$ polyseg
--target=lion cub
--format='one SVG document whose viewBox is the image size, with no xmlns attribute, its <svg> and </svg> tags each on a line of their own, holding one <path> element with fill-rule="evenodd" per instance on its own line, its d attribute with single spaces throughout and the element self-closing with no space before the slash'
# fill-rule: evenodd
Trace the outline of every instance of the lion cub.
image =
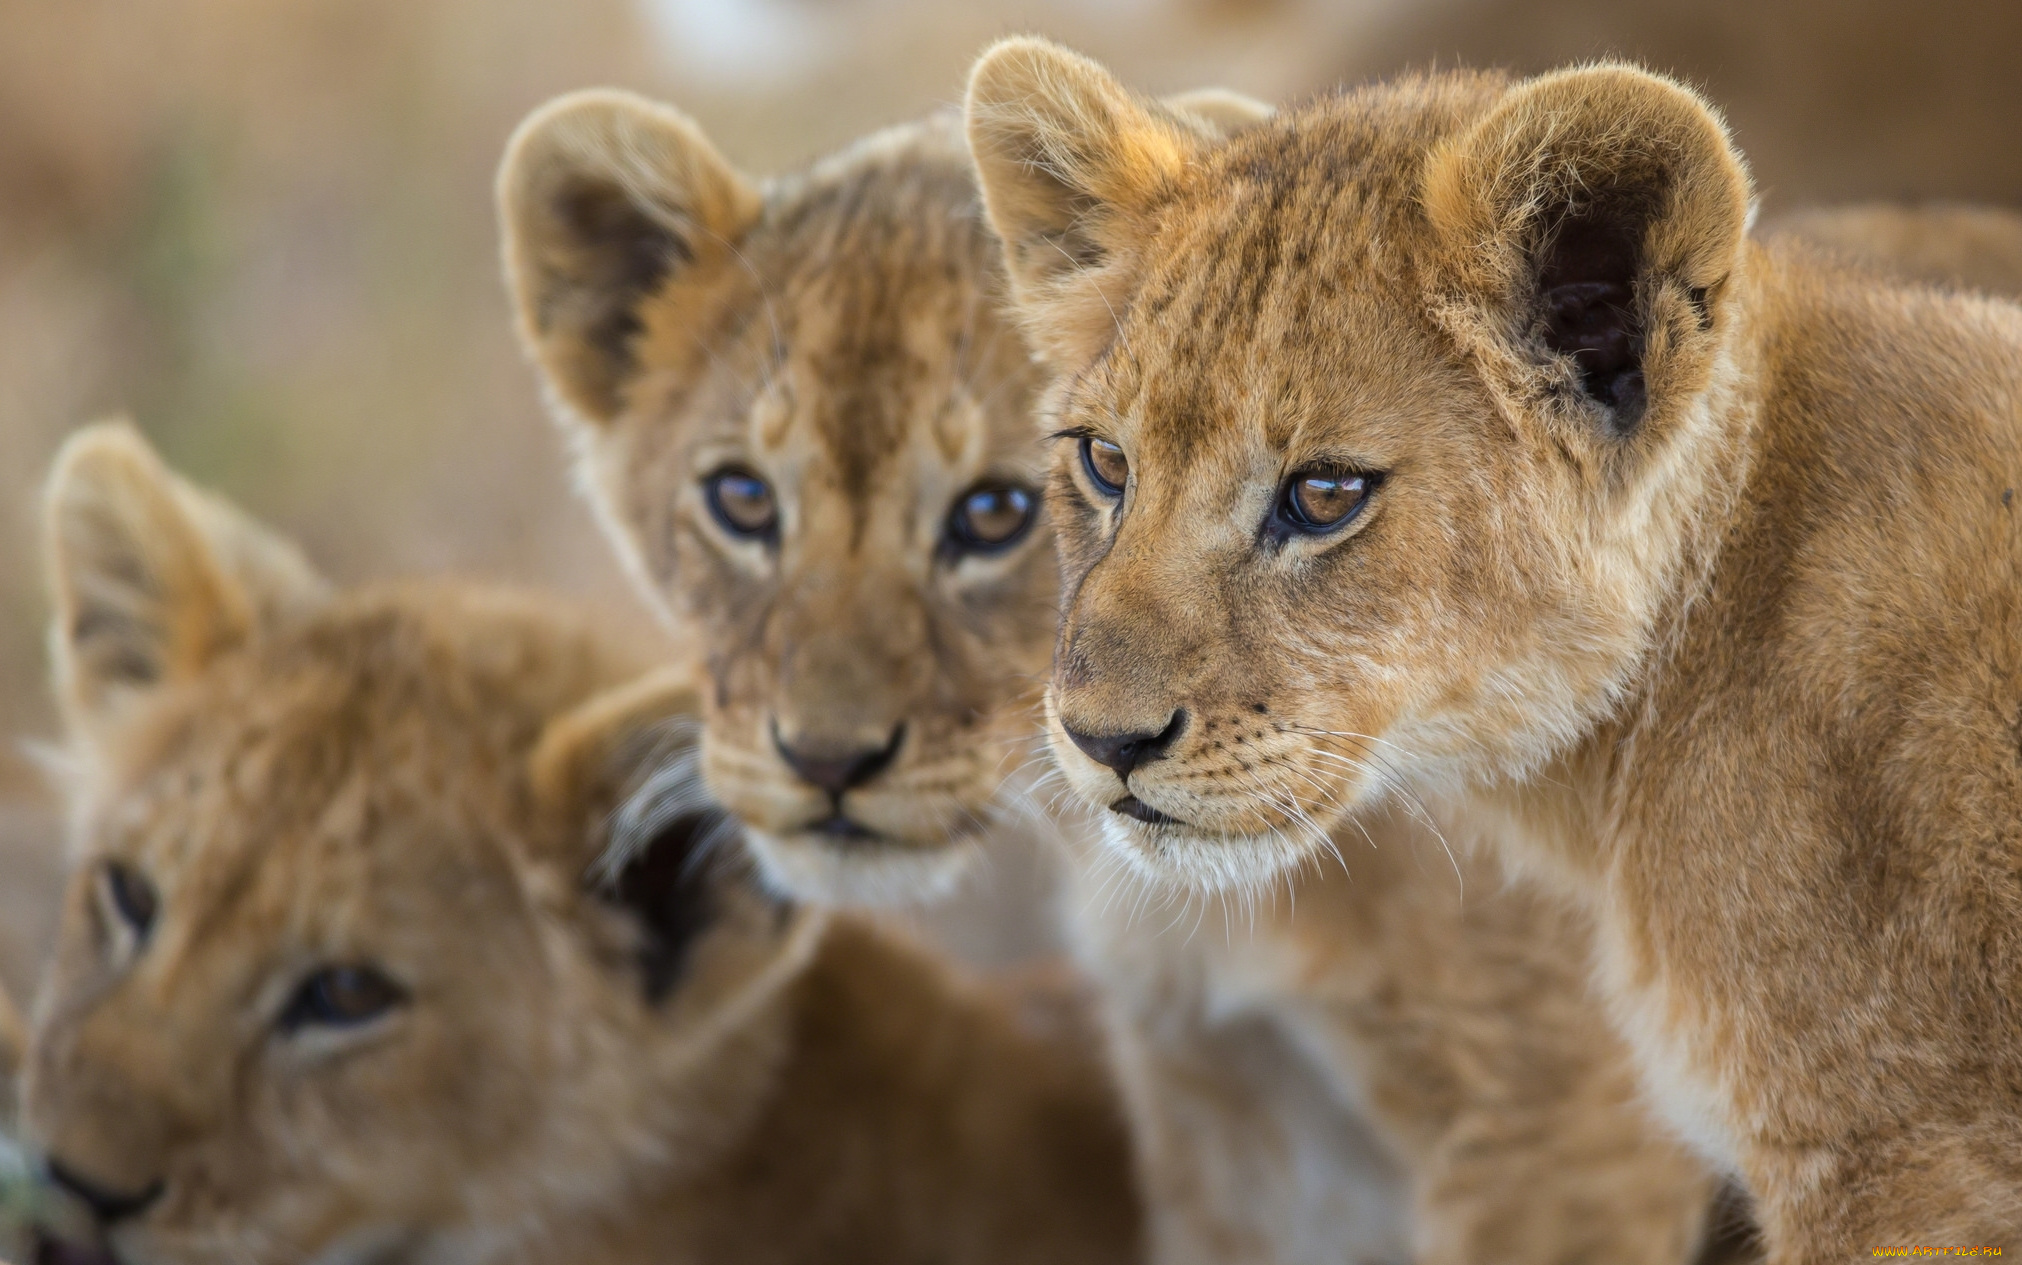
<svg viewBox="0 0 2022 1265">
<path fill-rule="evenodd" d="M 1033 747 L 1036 696 L 1053 644 L 1059 588 L 1031 410 L 1040 372 L 999 307 L 1003 277 L 958 134 L 945 118 L 891 130 L 762 189 L 735 172 L 683 115 L 631 96 L 601 92 L 565 97 L 534 114 L 514 140 L 500 179 L 508 267 L 526 340 L 575 436 L 599 510 L 650 596 L 700 637 L 711 673 L 702 749 L 710 786 L 753 827 L 748 838 L 775 885 L 819 900 L 923 900 L 946 888 L 991 837 L 1030 828 L 1035 814 L 1018 766 Z M 1491 858 L 1465 856 L 1466 831 L 1448 825 L 1455 860 L 1429 825 L 1401 812 L 1342 829 L 1346 874 L 1316 870 L 1246 907 L 1164 907 L 1107 871 L 1084 822 L 1070 821 L 1072 939 L 1102 986 L 1149 1200 L 1153 1254 L 1159 1261 L 1682 1262 L 1700 1240 L 1711 1193 L 1707 1173 L 1645 1116 L 1628 1059 L 1587 990 L 1588 929 L 1529 889 L 1508 889 Z M 1253 123 L 1259 111 L 1223 93 L 1183 100 L 1191 128 Z"/>
<path fill-rule="evenodd" d="M 1068 593 L 1046 714 L 1066 780 L 1107 818 L 1119 861 L 1202 888 L 1307 865 L 1337 823 L 1401 792 L 1444 797 L 1520 865 L 1577 895 L 1597 916 L 1602 986 L 1653 1100 L 1706 1157 L 1746 1180 L 1776 1263 L 1843 1261 L 1888 1245 L 2022 1242 L 2022 504 L 2022 307 L 1881 280 L 1748 235 L 1750 181 L 1718 115 L 1688 89 L 1630 66 L 1592 65 L 1522 82 L 1484 73 L 1414 76 L 1325 98 L 1223 141 L 1122 87 L 1096 64 L 1041 41 L 1009 40 L 982 58 L 968 91 L 969 134 L 1025 322 L 1060 373 L 1042 408 L 1062 433 L 1050 486 Z"/>
<path fill-rule="evenodd" d="M 1125 1136 L 1099 1068 L 1063 1028 L 1041 1031 L 923 956 L 848 918 L 831 918 L 762 893 L 695 788 L 688 688 L 673 676 L 635 679 L 632 658 L 546 601 L 445 584 L 332 593 L 291 548 L 170 474 L 129 427 L 87 429 L 60 456 L 47 493 L 59 688 L 73 741 L 77 869 L 66 900 L 60 950 L 36 1005 L 25 1071 L 24 1118 L 54 1181 L 95 1212 L 119 1258 L 134 1262 L 1116 1262 L 1133 1255 L 1136 1219 Z"/>
</svg>

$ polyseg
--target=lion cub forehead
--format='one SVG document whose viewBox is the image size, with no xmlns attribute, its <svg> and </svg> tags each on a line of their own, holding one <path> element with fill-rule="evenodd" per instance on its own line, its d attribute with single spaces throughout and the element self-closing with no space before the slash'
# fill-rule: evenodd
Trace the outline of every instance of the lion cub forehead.
<svg viewBox="0 0 2022 1265">
<path fill-rule="evenodd" d="M 1111 351 L 1067 389 L 1067 406 L 1109 412 L 1168 462 L 1250 466 L 1266 456 L 1306 447 L 1380 445 L 1424 406 L 1428 390 L 1457 363 L 1425 311 L 1424 256 L 1431 239 L 1419 200 L 1419 178 L 1426 155 L 1488 107 L 1506 84 L 1500 76 L 1462 74 L 1413 78 L 1329 96 L 1239 134 L 1207 156 L 1158 211 L 1155 235 L 1138 267 L 1137 288 Z"/>
<path fill-rule="evenodd" d="M 965 383 L 981 391 L 1004 372 L 1004 352 L 1017 340 L 995 306 L 1002 290 L 995 242 L 988 233 L 954 116 L 939 116 L 876 134 L 798 174 L 768 185 L 766 213 L 742 247 L 756 286 L 744 303 L 756 309 L 736 322 L 750 336 L 778 340 L 774 355 L 800 371 L 785 388 L 792 398 L 786 416 L 812 429 L 844 468 L 893 451 L 907 438 L 893 429 L 937 417 L 935 404 Z M 789 442 L 776 405 L 762 430 L 767 442 Z"/>
<path fill-rule="evenodd" d="M 1323 96 L 1236 133 L 1198 159 L 1157 207 L 1155 232 L 1165 246 L 1148 256 L 1149 276 L 1190 277 L 1226 273 L 1246 279 L 1251 292 L 1264 290 L 1273 268 L 1296 265 L 1315 281 L 1343 284 L 1356 280 L 1341 268 L 1364 268 L 1421 243 L 1411 234 L 1422 223 L 1421 184 L 1427 156 L 1487 112 L 1509 85 L 1500 75 L 1461 73 L 1404 78 Z M 1136 304 L 1158 301 L 1142 293 Z"/>
<path fill-rule="evenodd" d="M 628 671 L 594 648 L 584 631 L 504 595 L 454 594 L 428 601 L 417 594 L 366 592 L 222 661 L 182 689 L 112 753 L 107 826 L 129 834 L 148 823 L 182 850 L 277 849 L 289 838 L 356 841 L 425 818 L 480 813 L 501 823 L 525 818 L 525 762 L 551 717 Z"/>
</svg>

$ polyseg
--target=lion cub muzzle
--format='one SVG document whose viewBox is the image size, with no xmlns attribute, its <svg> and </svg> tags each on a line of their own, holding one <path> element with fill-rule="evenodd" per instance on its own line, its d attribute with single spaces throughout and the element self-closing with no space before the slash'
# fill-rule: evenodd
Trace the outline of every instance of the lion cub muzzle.
<svg viewBox="0 0 2022 1265">
<path fill-rule="evenodd" d="M 1063 723 L 1063 731 L 1073 744 L 1091 758 L 1114 771 L 1122 785 L 1123 795 L 1109 806 L 1111 810 L 1149 824 L 1178 824 L 1176 819 L 1148 805 L 1129 792 L 1130 774 L 1140 766 L 1161 759 L 1186 725 L 1187 713 L 1183 708 L 1174 710 L 1168 723 L 1159 729 L 1110 733 L 1087 732 Z"/>
<path fill-rule="evenodd" d="M 902 721 L 893 728 L 889 739 L 879 747 L 855 748 L 820 745 L 801 740 L 790 743 L 782 736 L 776 716 L 771 723 L 772 744 L 780 757 L 799 779 L 828 795 L 830 815 L 810 825 L 813 830 L 841 838 L 874 837 L 874 833 L 848 816 L 844 809 L 845 795 L 873 781 L 892 765 L 906 736 L 906 724 Z"/>
</svg>

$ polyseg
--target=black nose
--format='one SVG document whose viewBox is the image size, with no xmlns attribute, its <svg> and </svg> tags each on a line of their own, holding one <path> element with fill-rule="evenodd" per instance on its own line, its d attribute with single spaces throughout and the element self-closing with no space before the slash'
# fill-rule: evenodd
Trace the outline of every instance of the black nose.
<svg viewBox="0 0 2022 1265">
<path fill-rule="evenodd" d="M 894 729 L 888 742 L 882 748 L 837 754 L 796 749 L 784 742 L 775 719 L 772 726 L 773 741 L 780 757 L 804 780 L 836 797 L 869 781 L 891 764 L 903 741 L 906 726 L 902 723 Z"/>
<path fill-rule="evenodd" d="M 1131 732 L 1115 734 L 1086 734 L 1062 723 L 1066 733 L 1076 746 L 1093 759 L 1115 770 L 1120 778 L 1127 778 L 1134 769 L 1162 757 L 1184 729 L 1187 717 L 1186 709 L 1177 709 L 1163 729 L 1157 732 Z"/>
<path fill-rule="evenodd" d="M 164 1186 L 160 1179 L 136 1193 L 126 1194 L 118 1193 L 85 1178 L 74 1169 L 51 1157 L 46 1166 L 49 1179 L 88 1206 L 101 1224 L 108 1225 L 143 1212 L 161 1196 Z"/>
</svg>

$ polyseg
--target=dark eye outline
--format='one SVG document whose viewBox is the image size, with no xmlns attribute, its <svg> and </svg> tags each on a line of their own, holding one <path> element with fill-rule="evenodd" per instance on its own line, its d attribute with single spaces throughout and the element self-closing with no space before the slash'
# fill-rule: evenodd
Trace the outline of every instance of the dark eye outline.
<svg viewBox="0 0 2022 1265">
<path fill-rule="evenodd" d="M 108 902 L 130 930 L 138 944 L 146 941 L 158 915 L 160 903 L 158 894 L 150 881 L 136 869 L 122 861 L 110 860 L 103 865 L 102 880 Z"/>
<path fill-rule="evenodd" d="M 944 549 L 951 558 L 965 554 L 988 555 L 1008 551 L 1028 537 L 1039 516 L 1042 493 L 1024 484 L 1006 479 L 988 479 L 976 483 L 956 497 L 950 509 L 944 530 Z M 1009 535 L 1000 540 L 986 540 L 969 528 L 965 511 L 972 499 L 992 493 L 1005 493 L 1025 497 L 1024 516 L 1018 527 Z"/>
<path fill-rule="evenodd" d="M 1330 535 L 1340 531 L 1360 517 L 1384 480 L 1384 472 L 1364 470 L 1342 465 L 1311 465 L 1293 472 L 1281 485 L 1266 529 L 1267 534 L 1281 540 L 1297 535 L 1317 537 Z M 1321 523 L 1313 520 L 1299 505 L 1295 490 L 1300 483 L 1314 477 L 1330 478 L 1338 481 L 1361 480 L 1362 494 L 1352 508 L 1333 522 Z"/>
<path fill-rule="evenodd" d="M 743 466 L 729 465 L 714 470 L 702 479 L 704 496 L 713 517 L 722 528 L 733 537 L 774 543 L 778 540 L 779 514 L 777 494 L 766 479 Z M 771 514 L 763 525 L 748 527 L 739 523 L 728 513 L 721 499 L 721 484 L 731 478 L 749 479 L 763 489 L 771 508 Z"/>
<path fill-rule="evenodd" d="M 290 1035 L 310 1026 L 352 1030 L 374 1022 L 408 1000 L 408 991 L 376 968 L 368 965 L 338 965 L 321 968 L 303 979 L 276 1020 L 276 1028 Z M 369 995 L 370 1004 L 362 1009 L 348 1008 L 337 990 L 342 988 L 361 989 Z"/>
<path fill-rule="evenodd" d="M 1102 443 L 1122 453 L 1121 446 L 1092 434 L 1081 434 L 1078 452 L 1084 472 L 1097 490 L 1113 498 L 1121 497 L 1125 490 L 1124 485 L 1111 482 L 1098 471 L 1093 458 L 1093 444 Z"/>
</svg>

